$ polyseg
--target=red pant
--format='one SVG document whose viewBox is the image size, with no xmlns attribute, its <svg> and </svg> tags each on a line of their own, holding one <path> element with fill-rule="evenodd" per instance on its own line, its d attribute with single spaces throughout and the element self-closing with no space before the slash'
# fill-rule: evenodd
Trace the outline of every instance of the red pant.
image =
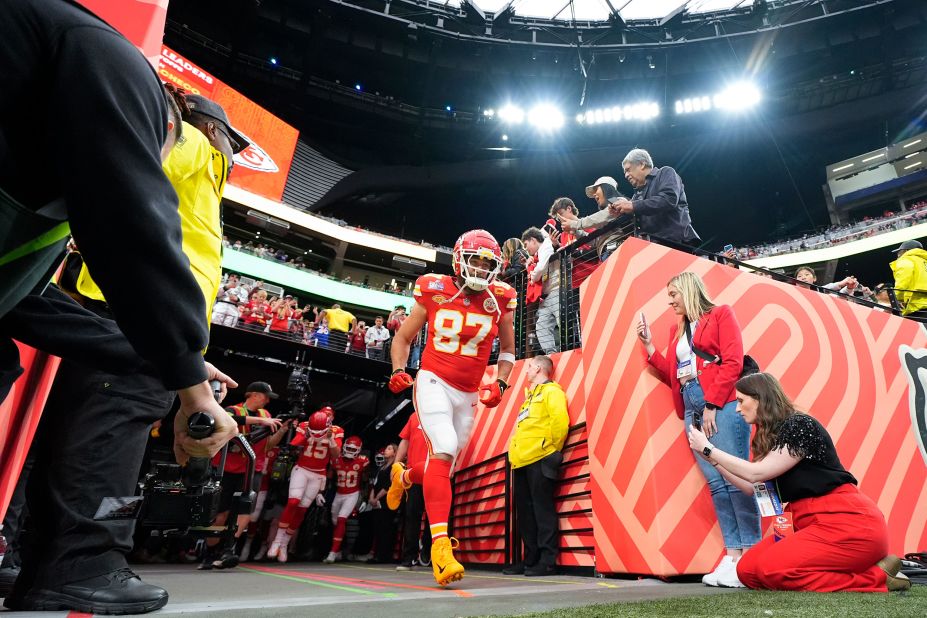
<svg viewBox="0 0 927 618">
<path fill-rule="evenodd" d="M 795 530 L 794 534 L 778 542 L 769 536 L 745 553 L 737 565 L 738 578 L 749 588 L 759 589 L 829 592 L 835 591 L 886 592 L 886 574 L 875 564 L 888 553 L 888 533 L 884 516 L 874 502 L 851 484 L 845 484 L 820 497 L 800 499 L 790 503 Z"/>
</svg>

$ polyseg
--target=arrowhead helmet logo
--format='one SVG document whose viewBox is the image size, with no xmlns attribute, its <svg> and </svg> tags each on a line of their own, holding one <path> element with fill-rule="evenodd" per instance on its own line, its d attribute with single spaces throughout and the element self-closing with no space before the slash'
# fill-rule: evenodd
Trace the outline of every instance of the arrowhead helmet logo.
<svg viewBox="0 0 927 618">
<path fill-rule="evenodd" d="M 234 155 L 233 160 L 235 165 L 259 172 L 270 173 L 276 173 L 280 169 L 267 152 L 265 151 L 249 137 L 236 129 L 249 143 L 249 146 L 240 152 Z"/>
<path fill-rule="evenodd" d="M 902 344 L 899 348 L 899 356 L 909 384 L 909 405 L 915 439 L 922 456 L 927 464 L 927 349 L 915 349 Z"/>
</svg>

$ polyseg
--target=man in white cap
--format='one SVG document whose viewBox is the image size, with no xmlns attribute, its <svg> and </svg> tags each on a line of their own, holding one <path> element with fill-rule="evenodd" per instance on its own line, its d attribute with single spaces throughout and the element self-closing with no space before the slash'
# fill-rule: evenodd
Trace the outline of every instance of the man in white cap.
<svg viewBox="0 0 927 618">
<path fill-rule="evenodd" d="M 916 240 L 907 240 L 894 250 L 898 257 L 890 265 L 894 273 L 896 297 L 903 307 L 903 316 L 927 320 L 927 253 L 920 242 Z"/>
<path fill-rule="evenodd" d="M 586 232 L 602 227 L 620 216 L 620 211 L 610 206 L 623 198 L 617 188 L 617 182 L 613 177 L 605 176 L 599 178 L 585 189 L 586 196 L 595 200 L 600 212 L 579 219 L 569 211 L 563 211 L 558 217 L 565 231 L 570 231 L 581 237 Z M 619 230 L 615 233 L 599 238 L 596 243 L 597 252 L 602 262 L 617 248 L 624 236 L 623 231 Z"/>
</svg>

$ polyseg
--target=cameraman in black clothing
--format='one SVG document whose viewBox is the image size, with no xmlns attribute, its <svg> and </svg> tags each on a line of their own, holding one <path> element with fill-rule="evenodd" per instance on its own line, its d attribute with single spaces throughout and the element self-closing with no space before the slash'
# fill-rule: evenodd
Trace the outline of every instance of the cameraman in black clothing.
<svg viewBox="0 0 927 618">
<path fill-rule="evenodd" d="M 100 496 L 95 490 L 119 477 L 138 473 L 123 461 L 153 410 L 164 406 L 171 395 L 144 398 L 122 390 L 120 377 L 143 369 L 152 382 L 149 394 L 158 388 L 176 390 L 181 402 L 174 433 L 178 460 L 215 454 L 237 431 L 235 424 L 215 400 L 208 379 L 231 380 L 203 362 L 202 352 L 208 340 L 204 298 L 183 253 L 176 195 L 160 167 L 167 126 L 164 95 L 154 70 L 131 43 L 79 5 L 61 0 L 8 0 L 0 4 L 0 124 L 0 256 L 8 256 L 25 244 L 30 250 L 0 264 L 5 287 L 0 302 L 0 397 L 4 397 L 20 372 L 14 338 L 75 363 L 112 372 L 112 379 L 100 380 L 98 392 L 82 396 L 125 397 L 127 417 L 112 418 L 90 412 L 82 418 L 43 418 L 35 444 L 40 445 L 28 498 L 51 508 L 32 508 L 38 538 L 23 547 L 23 570 L 5 606 L 17 609 L 74 609 L 104 613 L 144 612 L 160 608 L 168 601 L 165 590 L 142 583 L 127 567 L 116 540 L 91 521 Z M 61 257 L 66 231 L 65 218 L 119 325 L 92 315 L 54 289 L 37 294 Z M 217 431 L 205 440 L 195 441 L 186 434 L 186 419 L 198 410 L 214 417 Z M 152 320 L 150 314 L 137 311 L 138 281 L 144 281 L 146 293 L 158 298 L 165 319 Z M 42 490 L 42 480 L 55 481 Z"/>
</svg>

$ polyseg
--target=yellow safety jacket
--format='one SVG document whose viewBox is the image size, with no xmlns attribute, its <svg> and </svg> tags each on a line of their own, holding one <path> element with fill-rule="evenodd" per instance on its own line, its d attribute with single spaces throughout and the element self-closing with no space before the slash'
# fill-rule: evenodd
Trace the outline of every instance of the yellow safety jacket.
<svg viewBox="0 0 927 618">
<path fill-rule="evenodd" d="M 911 291 L 896 291 L 896 298 L 904 305 L 903 314 L 906 315 L 922 309 L 927 309 L 927 250 L 915 248 L 906 252 L 890 264 L 894 274 L 895 288 Z"/>
<path fill-rule="evenodd" d="M 164 171 L 178 195 L 182 234 L 182 249 L 190 261 L 190 268 L 205 297 L 207 324 L 217 293 L 221 278 L 221 243 L 222 231 L 220 203 L 228 175 L 228 159 L 221 153 L 212 147 L 204 134 L 190 124 L 183 122 L 182 135 L 163 164 Z M 84 262 L 76 284 L 77 291 L 85 297 L 105 302 L 102 292 L 93 280 Z"/>
<path fill-rule="evenodd" d="M 569 428 L 569 420 L 566 396 L 561 386 L 555 382 L 550 381 L 534 385 L 525 389 L 525 400 L 519 411 L 516 428 L 509 445 L 508 455 L 513 469 L 523 467 L 540 460 L 554 452 L 562 450 Z"/>
</svg>

